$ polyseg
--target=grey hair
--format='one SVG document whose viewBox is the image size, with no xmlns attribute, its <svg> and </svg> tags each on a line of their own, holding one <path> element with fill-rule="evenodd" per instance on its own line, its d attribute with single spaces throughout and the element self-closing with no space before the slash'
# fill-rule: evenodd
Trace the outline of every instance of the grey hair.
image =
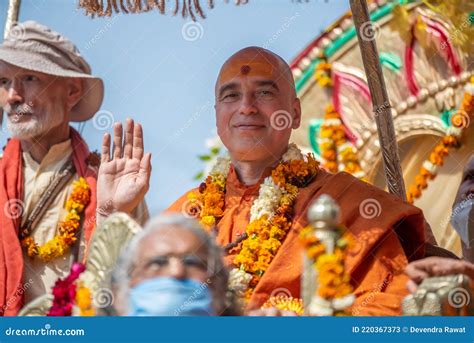
<svg viewBox="0 0 474 343">
<path fill-rule="evenodd" d="M 213 305 L 217 314 L 223 313 L 226 309 L 227 305 L 226 296 L 229 274 L 223 263 L 222 252 L 220 247 L 215 243 L 214 238 L 205 231 L 198 221 L 180 214 L 165 214 L 153 218 L 148 221 L 143 230 L 132 239 L 127 247 L 122 253 L 112 274 L 111 279 L 112 289 L 116 290 L 117 298 L 116 306 L 119 312 L 128 313 L 128 299 L 130 287 L 131 274 L 136 265 L 137 250 L 141 242 L 151 235 L 171 226 L 175 226 L 188 231 L 197 236 L 206 249 L 208 258 L 208 277 L 207 282 L 213 297 Z"/>
</svg>

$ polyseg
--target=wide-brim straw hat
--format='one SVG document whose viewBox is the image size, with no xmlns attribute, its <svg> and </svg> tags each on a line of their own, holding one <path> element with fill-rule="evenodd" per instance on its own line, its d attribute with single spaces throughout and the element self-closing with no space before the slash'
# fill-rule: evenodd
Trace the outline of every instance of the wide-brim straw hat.
<svg viewBox="0 0 474 343">
<path fill-rule="evenodd" d="M 12 27 L 4 41 L 0 46 L 0 59 L 14 66 L 59 77 L 70 77 L 83 79 L 84 85 L 83 94 L 80 100 L 73 108 L 70 114 L 71 121 L 79 122 L 88 120 L 98 111 L 102 103 L 104 95 L 104 85 L 101 79 L 92 75 L 90 66 L 81 55 L 75 45 L 65 37 L 49 28 L 34 21 L 28 21 L 21 23 L 17 23 Z"/>
</svg>

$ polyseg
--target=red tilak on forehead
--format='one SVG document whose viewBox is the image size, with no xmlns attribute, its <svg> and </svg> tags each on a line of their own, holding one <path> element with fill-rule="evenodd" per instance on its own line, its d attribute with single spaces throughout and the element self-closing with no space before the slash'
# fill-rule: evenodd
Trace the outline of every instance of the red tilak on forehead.
<svg viewBox="0 0 474 343">
<path fill-rule="evenodd" d="M 251 69 L 252 68 L 248 65 L 243 65 L 241 68 L 241 74 L 246 75 L 250 73 Z"/>
</svg>

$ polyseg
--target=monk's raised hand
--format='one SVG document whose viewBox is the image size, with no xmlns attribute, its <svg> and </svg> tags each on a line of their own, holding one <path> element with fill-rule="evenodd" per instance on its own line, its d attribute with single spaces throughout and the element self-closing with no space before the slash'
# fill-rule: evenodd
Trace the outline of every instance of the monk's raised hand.
<svg viewBox="0 0 474 343">
<path fill-rule="evenodd" d="M 98 219 L 105 217 L 111 213 L 117 211 L 125 212 L 130 214 L 144 198 L 145 195 L 148 190 L 151 171 L 151 153 L 144 153 L 143 133 L 141 125 L 128 118 L 125 125 L 125 132 L 123 132 L 122 123 L 115 123 L 114 128 L 113 147 L 111 152 L 111 138 L 110 134 L 106 133 L 103 138 L 101 160 L 101 164 L 99 169 L 97 185 L 97 207 Z"/>
</svg>

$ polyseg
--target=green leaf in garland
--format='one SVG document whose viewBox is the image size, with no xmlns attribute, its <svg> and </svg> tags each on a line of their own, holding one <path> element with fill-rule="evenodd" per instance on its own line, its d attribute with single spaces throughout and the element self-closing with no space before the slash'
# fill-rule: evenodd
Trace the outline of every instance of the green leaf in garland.
<svg viewBox="0 0 474 343">
<path fill-rule="evenodd" d="M 204 177 L 204 172 L 202 171 L 200 172 L 194 176 L 194 180 L 199 181 L 203 179 Z"/>
<path fill-rule="evenodd" d="M 209 161 L 211 160 L 211 156 L 207 155 L 200 155 L 198 156 L 201 161 Z"/>
</svg>

